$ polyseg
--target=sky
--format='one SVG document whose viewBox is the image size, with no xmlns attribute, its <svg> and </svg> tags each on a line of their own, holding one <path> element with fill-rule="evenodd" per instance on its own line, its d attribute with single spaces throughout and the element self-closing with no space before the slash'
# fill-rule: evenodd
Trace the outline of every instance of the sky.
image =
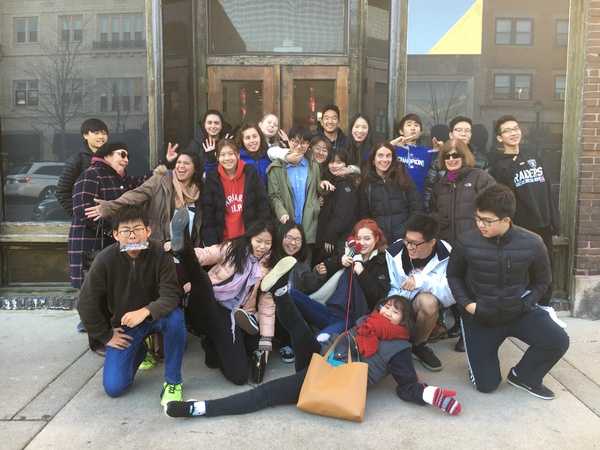
<svg viewBox="0 0 600 450">
<path fill-rule="evenodd" d="M 475 2 L 475 0 L 409 0 L 408 31 L 408 54 L 426 54 L 438 41 Z"/>
</svg>

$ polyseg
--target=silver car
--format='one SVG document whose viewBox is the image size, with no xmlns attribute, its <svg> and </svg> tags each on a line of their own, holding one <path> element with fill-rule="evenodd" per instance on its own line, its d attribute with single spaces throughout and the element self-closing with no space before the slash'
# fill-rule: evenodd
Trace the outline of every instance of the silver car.
<svg viewBox="0 0 600 450">
<path fill-rule="evenodd" d="M 53 196 L 56 190 L 56 186 L 65 164 L 60 162 L 35 162 L 16 167 L 6 176 L 5 195 L 10 196 L 16 196 L 34 198 L 41 200 Z"/>
</svg>

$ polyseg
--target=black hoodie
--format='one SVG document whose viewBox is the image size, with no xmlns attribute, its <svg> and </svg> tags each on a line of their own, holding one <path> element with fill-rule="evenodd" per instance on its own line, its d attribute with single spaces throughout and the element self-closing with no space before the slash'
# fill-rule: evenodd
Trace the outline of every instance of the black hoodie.
<svg viewBox="0 0 600 450">
<path fill-rule="evenodd" d="M 559 234 L 559 221 L 558 212 L 554 203 L 551 188 L 551 184 L 542 162 L 532 154 L 522 151 L 517 155 L 507 155 L 500 151 L 490 154 L 490 167 L 489 172 L 497 181 L 510 187 L 516 195 L 516 211 L 514 219 L 515 224 L 534 231 L 543 228 L 550 228 L 553 234 Z"/>
</svg>

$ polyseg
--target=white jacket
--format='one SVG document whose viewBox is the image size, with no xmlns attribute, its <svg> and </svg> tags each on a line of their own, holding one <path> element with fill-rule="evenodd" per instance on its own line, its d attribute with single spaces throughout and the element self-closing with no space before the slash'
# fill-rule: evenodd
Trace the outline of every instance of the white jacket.
<svg viewBox="0 0 600 450">
<path fill-rule="evenodd" d="M 398 295 L 406 297 L 412 300 L 417 295 L 422 292 L 430 293 L 436 297 L 444 307 L 448 307 L 456 303 L 455 302 L 447 281 L 446 273 L 449 257 L 452 247 L 446 242 L 442 240 L 437 240 L 434 249 L 435 254 L 422 270 L 411 272 L 413 273 L 405 273 L 402 262 L 402 256 L 406 250 L 403 240 L 399 239 L 390 246 L 386 252 L 386 258 L 390 279 L 391 287 L 388 295 Z M 414 277 L 416 285 L 415 290 L 411 291 L 400 288 L 403 284 L 410 276 Z"/>
</svg>

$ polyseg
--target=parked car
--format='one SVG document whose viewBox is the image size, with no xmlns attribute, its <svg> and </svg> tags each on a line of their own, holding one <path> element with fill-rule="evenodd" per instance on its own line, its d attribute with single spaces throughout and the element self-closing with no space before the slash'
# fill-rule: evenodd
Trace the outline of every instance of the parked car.
<svg viewBox="0 0 600 450">
<path fill-rule="evenodd" d="M 41 200 L 33 206 L 32 220 L 37 221 L 65 221 L 70 222 L 71 218 L 62 207 L 54 195 Z"/>
<path fill-rule="evenodd" d="M 53 196 L 56 190 L 56 186 L 64 168 L 65 164 L 61 162 L 35 162 L 16 167 L 6 176 L 5 191 L 5 195 L 10 196 L 28 197 L 40 200 Z"/>
</svg>

